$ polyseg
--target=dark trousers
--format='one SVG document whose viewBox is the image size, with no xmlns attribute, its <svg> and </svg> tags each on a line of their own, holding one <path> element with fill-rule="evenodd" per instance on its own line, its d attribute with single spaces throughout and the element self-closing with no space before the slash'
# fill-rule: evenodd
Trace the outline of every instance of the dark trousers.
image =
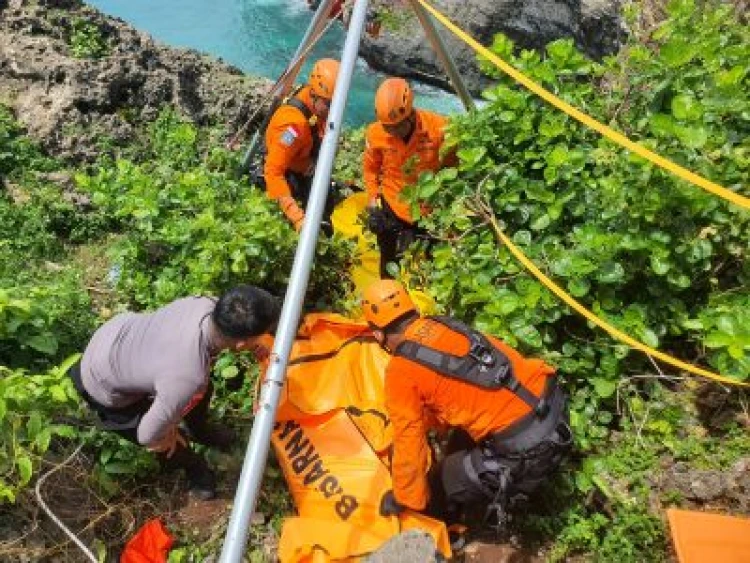
<svg viewBox="0 0 750 563">
<path fill-rule="evenodd" d="M 292 190 L 292 195 L 301 207 L 306 211 L 309 198 L 311 193 L 313 177 L 294 173 L 287 173 L 286 178 Z M 321 229 L 328 237 L 332 236 L 333 232 L 331 217 L 336 204 L 336 195 L 334 192 L 334 186 L 330 186 L 327 195 L 324 209 L 321 221 Z"/>
<path fill-rule="evenodd" d="M 393 276 L 388 273 L 387 268 L 389 262 L 399 263 L 405 251 L 418 237 L 422 237 L 426 238 L 426 231 L 413 224 L 408 223 L 399 218 L 381 197 L 381 204 L 383 212 L 386 213 L 388 228 L 377 234 L 376 235 L 377 242 L 380 254 L 380 275 L 381 279 L 393 279 Z"/>
<path fill-rule="evenodd" d="M 536 421 L 527 425 L 511 437 L 503 432 L 490 436 L 477 445 L 463 430 L 455 429 L 447 446 L 445 458 L 435 466 L 428 476 L 431 492 L 431 500 L 425 512 L 429 515 L 443 519 L 449 524 L 456 521 L 462 507 L 498 503 L 505 509 L 509 500 L 518 495 L 529 495 L 554 473 L 567 455 L 572 445 L 572 436 L 568 422 L 566 399 L 560 390 L 555 387 L 549 419 Z M 516 444 L 526 442 L 523 448 L 506 448 L 509 443 Z"/>
<path fill-rule="evenodd" d="M 153 399 L 145 397 L 137 402 L 122 408 L 113 408 L 102 405 L 94 400 L 83 387 L 80 369 L 80 361 L 70 368 L 68 373 L 72 380 L 77 391 L 87 404 L 90 409 L 95 412 L 98 418 L 98 425 L 101 429 L 115 433 L 133 443 L 138 444 L 137 430 L 142 418 L 152 405 Z M 213 386 L 210 380 L 204 395 L 196 405 L 183 419 L 188 428 L 193 432 L 198 431 L 207 420 L 209 406 L 213 391 Z M 167 460 L 165 455 L 157 454 L 158 459 L 168 467 L 182 467 L 189 468 L 204 463 L 201 457 L 194 453 L 187 447 L 179 445 L 171 457 Z"/>
</svg>

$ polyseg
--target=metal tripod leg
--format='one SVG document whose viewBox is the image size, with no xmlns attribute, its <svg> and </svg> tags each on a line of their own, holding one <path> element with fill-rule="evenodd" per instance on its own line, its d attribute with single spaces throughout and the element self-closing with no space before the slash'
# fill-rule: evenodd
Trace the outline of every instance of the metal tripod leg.
<svg viewBox="0 0 750 563">
<path fill-rule="evenodd" d="M 296 79 L 305 60 L 303 54 L 307 51 L 311 44 L 317 41 L 326 24 L 334 0 L 322 0 L 315 12 L 313 17 L 289 64 L 281 75 L 285 78 L 276 84 L 276 91 L 267 115 L 260 127 L 256 129 L 242 159 L 240 167 L 241 172 L 248 171 L 261 141 L 261 136 L 265 131 L 272 116 L 280 103 L 289 93 Z"/>
<path fill-rule="evenodd" d="M 423 29 L 433 49 L 437 55 L 452 84 L 457 95 L 458 95 L 467 111 L 475 109 L 475 105 L 473 99 L 463 81 L 453 59 L 447 49 L 429 14 L 423 8 L 417 0 L 408 0 L 418 18 Z"/>
</svg>

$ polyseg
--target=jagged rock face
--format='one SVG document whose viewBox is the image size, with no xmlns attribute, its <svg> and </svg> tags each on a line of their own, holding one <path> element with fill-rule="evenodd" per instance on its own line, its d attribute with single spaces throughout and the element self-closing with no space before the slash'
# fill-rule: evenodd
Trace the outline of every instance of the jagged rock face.
<svg viewBox="0 0 750 563">
<path fill-rule="evenodd" d="M 245 121 L 261 101 L 270 86 L 269 81 L 244 77 L 240 70 L 190 50 L 168 48 L 116 18 L 110 18 L 76 0 L 51 0 L 41 1 L 11 0 L 4 4 L 0 1 L 0 101 L 11 105 L 30 136 L 38 139 L 49 153 L 77 162 L 94 160 L 97 156 L 97 143 L 105 134 L 115 146 L 131 142 L 137 125 L 153 119 L 165 105 L 171 105 L 198 124 L 217 123 L 235 129 Z M 73 57 L 69 44 L 70 28 L 78 16 L 93 22 L 102 30 L 109 46 L 108 55 L 98 59 L 78 59 Z"/>
<path fill-rule="evenodd" d="M 494 34 L 501 32 L 513 39 L 519 47 L 539 49 L 554 39 L 570 37 L 589 57 L 598 58 L 615 52 L 626 36 L 620 16 L 620 0 L 467 0 L 460 2 L 448 0 L 435 0 L 433 5 L 485 46 L 491 44 Z M 378 39 L 364 38 L 361 54 L 371 66 L 388 73 L 415 78 L 444 87 L 447 83 L 440 65 L 416 18 L 410 18 L 400 29 L 393 31 L 386 30 Z M 461 73 L 470 89 L 477 94 L 488 82 L 480 75 L 474 52 L 436 22 L 438 28 Z"/>
</svg>

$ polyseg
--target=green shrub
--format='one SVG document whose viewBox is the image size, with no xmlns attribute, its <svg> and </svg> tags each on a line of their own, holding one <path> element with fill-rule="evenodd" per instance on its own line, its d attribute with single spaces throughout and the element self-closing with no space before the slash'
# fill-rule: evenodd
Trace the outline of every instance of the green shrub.
<svg viewBox="0 0 750 563">
<path fill-rule="evenodd" d="M 76 17 L 72 23 L 69 40 L 69 44 L 72 55 L 77 58 L 86 59 L 95 59 L 103 57 L 107 55 L 110 49 L 102 30 L 94 23 L 82 17 Z"/>
<path fill-rule="evenodd" d="M 628 153 L 580 125 L 484 64 L 500 83 L 486 92 L 487 107 L 453 120 L 449 143 L 458 147 L 459 167 L 423 176 L 411 194 L 429 201 L 435 210 L 423 223 L 445 240 L 434 249 L 434 259 L 422 267 L 432 293 L 447 310 L 531 353 L 545 356 L 567 380 L 573 391 L 574 422 L 579 445 L 586 447 L 605 436 L 614 418 L 598 419 L 600 408 L 611 410 L 619 379 L 653 371 L 649 359 L 610 339 L 567 308 L 521 267 L 476 214 L 477 201 L 485 201 L 514 241 L 544 271 L 599 316 L 652 347 L 658 347 L 689 362 L 701 363 L 708 348 L 708 365 L 742 381 L 750 377 L 746 314 L 750 283 L 750 214 L 682 181 Z M 697 10 L 689 1 L 670 3 L 671 18 L 661 27 L 652 46 L 632 45 L 601 65 L 583 58 L 568 40 L 548 44 L 545 58 L 532 50 L 514 54 L 512 42 L 498 35 L 492 49 L 557 95 L 656 151 L 731 189 L 747 191 L 750 168 L 748 157 L 748 79 L 745 62 L 750 54 L 747 28 L 737 22 L 728 6 Z"/>
<path fill-rule="evenodd" d="M 235 158 L 221 149 L 212 149 L 207 156 L 201 155 L 199 133 L 193 126 L 180 120 L 170 112 L 165 112 L 152 129 L 154 159 L 139 164 L 126 160 L 118 160 L 113 166 L 104 166 L 91 175 L 80 174 L 77 179 L 82 189 L 92 194 L 93 203 L 107 214 L 120 220 L 127 232 L 111 255 L 115 268 L 112 276 L 125 299 L 139 306 L 155 307 L 181 296 L 202 293 L 218 293 L 237 283 L 262 285 L 280 295 L 284 292 L 298 238 L 276 205 L 260 191 L 234 177 Z M 329 304 L 339 296 L 344 296 L 351 286 L 346 273 L 351 250 L 343 241 L 321 239 L 312 278 L 308 300 L 324 299 Z"/>
</svg>

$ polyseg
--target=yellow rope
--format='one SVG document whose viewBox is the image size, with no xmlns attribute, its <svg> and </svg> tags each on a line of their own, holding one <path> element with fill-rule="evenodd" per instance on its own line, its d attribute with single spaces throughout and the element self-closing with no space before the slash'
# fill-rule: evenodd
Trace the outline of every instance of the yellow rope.
<svg viewBox="0 0 750 563">
<path fill-rule="evenodd" d="M 725 188 L 690 171 L 632 141 L 622 134 L 587 115 L 540 86 L 525 75 L 505 62 L 458 27 L 439 11 L 431 6 L 424 0 L 419 0 L 420 4 L 447 28 L 479 54 L 485 57 L 518 82 L 546 101 L 590 128 L 595 130 L 609 139 L 679 177 L 703 189 L 735 204 L 745 209 L 750 209 L 750 199 Z"/>
<path fill-rule="evenodd" d="M 572 297 L 540 270 L 536 266 L 519 248 L 512 243 L 499 226 L 495 217 L 490 214 L 489 218 L 496 235 L 521 264 L 535 276 L 540 282 L 574 310 L 591 322 L 604 330 L 614 338 L 623 342 L 629 346 L 664 362 L 681 369 L 712 380 L 735 386 L 750 387 L 750 383 L 741 382 L 687 363 L 650 347 L 643 343 L 636 340 L 597 316 Z"/>
</svg>

